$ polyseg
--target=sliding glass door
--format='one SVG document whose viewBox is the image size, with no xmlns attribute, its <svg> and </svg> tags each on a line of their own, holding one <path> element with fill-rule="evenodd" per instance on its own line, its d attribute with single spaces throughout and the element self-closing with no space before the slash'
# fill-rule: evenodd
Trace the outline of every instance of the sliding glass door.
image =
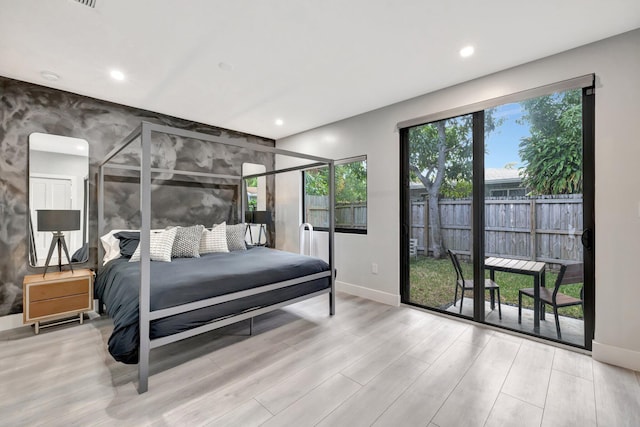
<svg viewBox="0 0 640 427">
<path fill-rule="evenodd" d="M 473 317 L 473 295 L 463 287 L 462 277 L 472 281 L 473 273 L 470 262 L 472 252 L 471 227 L 473 176 L 473 115 L 464 115 L 407 129 L 408 161 L 410 181 L 409 186 L 410 234 L 409 243 L 409 289 L 408 300 L 415 304 L 459 314 L 468 317 Z M 458 261 L 453 271 L 453 261 Z"/>
<path fill-rule="evenodd" d="M 590 88 L 558 91 L 493 106 L 472 113 L 411 126 L 401 130 L 402 185 L 401 288 L 402 302 L 471 318 L 478 321 L 590 349 L 593 332 L 594 283 L 593 272 L 593 94 Z"/>
</svg>

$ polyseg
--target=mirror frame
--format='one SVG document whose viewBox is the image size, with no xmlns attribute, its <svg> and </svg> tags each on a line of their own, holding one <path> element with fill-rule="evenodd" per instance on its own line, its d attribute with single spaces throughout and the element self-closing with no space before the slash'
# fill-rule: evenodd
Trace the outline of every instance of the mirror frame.
<svg viewBox="0 0 640 427">
<path fill-rule="evenodd" d="M 79 248 L 70 248 L 70 256 L 83 247 L 87 248 L 82 260 L 70 262 L 74 265 L 85 264 L 90 261 L 89 246 L 89 230 L 90 196 L 89 192 L 90 178 L 90 147 L 89 143 L 86 139 L 45 133 L 43 132 L 33 132 L 28 135 L 27 154 L 26 194 L 27 196 L 26 225 L 27 239 L 27 258 L 28 266 L 32 269 L 44 269 L 44 266 L 38 265 L 35 248 L 35 231 L 33 226 L 31 200 L 32 196 L 31 191 L 32 165 L 32 151 L 50 151 L 65 154 L 64 151 L 71 151 L 67 150 L 56 151 L 52 150 L 37 150 L 33 149 L 34 143 L 32 139 L 32 135 L 40 135 L 53 137 L 61 141 L 82 143 L 85 148 L 82 157 L 86 157 L 86 174 L 83 179 L 78 175 L 78 183 L 82 188 L 82 192 L 84 199 L 82 203 L 77 205 L 77 210 L 81 211 L 82 218 L 80 231 L 82 244 Z M 62 266 L 70 264 L 68 262 L 63 262 Z M 53 263 L 50 264 L 49 269 L 53 268 Z M 69 152 L 66 154 L 75 155 L 75 153 Z M 64 255 L 63 260 L 67 261 Z"/>
</svg>

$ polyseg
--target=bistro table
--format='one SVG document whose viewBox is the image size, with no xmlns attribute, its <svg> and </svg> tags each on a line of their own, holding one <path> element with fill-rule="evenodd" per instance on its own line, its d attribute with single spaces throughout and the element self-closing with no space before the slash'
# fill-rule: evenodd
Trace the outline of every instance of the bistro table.
<svg viewBox="0 0 640 427">
<path fill-rule="evenodd" d="M 533 276 L 534 280 L 534 332 L 539 333 L 541 313 L 540 294 L 540 286 L 545 287 L 545 272 L 546 264 L 543 262 L 539 262 L 496 257 L 490 257 L 485 260 L 485 269 L 489 270 L 491 280 L 495 281 L 495 272 L 498 271 L 511 273 L 528 275 Z M 544 313 L 542 315 L 544 319 Z"/>
</svg>

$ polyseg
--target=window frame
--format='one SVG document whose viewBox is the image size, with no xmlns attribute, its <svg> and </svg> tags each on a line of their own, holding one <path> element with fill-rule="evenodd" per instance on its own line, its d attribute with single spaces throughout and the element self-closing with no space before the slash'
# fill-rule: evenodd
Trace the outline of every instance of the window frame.
<svg viewBox="0 0 640 427">
<path fill-rule="evenodd" d="M 368 169 L 365 183 L 367 190 L 367 196 L 365 202 L 365 207 L 367 212 L 366 217 L 365 228 L 352 228 L 335 226 L 333 230 L 337 233 L 366 235 L 368 232 Z M 302 223 L 307 223 L 306 212 L 306 184 L 305 173 L 310 170 L 321 169 L 319 168 L 310 168 L 301 171 L 301 180 L 302 178 L 301 193 Z M 367 155 L 356 156 L 335 160 L 334 164 L 336 168 L 341 165 L 358 162 L 363 162 L 367 163 Z M 312 224 L 314 231 L 329 231 L 329 227 L 316 226 Z M 336 201 L 334 204 L 334 210 L 337 205 Z M 336 195 L 334 191 L 334 199 Z"/>
</svg>

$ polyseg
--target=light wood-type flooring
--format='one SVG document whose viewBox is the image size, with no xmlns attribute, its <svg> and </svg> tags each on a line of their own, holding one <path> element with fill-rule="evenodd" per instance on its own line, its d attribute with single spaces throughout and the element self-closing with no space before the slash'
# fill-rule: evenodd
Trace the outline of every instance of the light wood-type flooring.
<svg viewBox="0 0 640 427">
<path fill-rule="evenodd" d="M 340 293 L 337 300 L 337 315 L 329 317 L 326 295 L 256 318 L 252 337 L 245 322 L 152 351 L 150 390 L 139 396 L 136 391 L 136 366 L 116 363 L 105 348 L 113 326 L 110 318 L 94 316 L 83 325 L 76 324 L 46 329 L 36 337 L 29 326 L 0 334 L 0 426 L 70 426 L 74 425 L 133 426 L 370 426 L 640 426 L 640 376 L 632 371 L 592 361 L 591 357 L 406 307 L 395 308 Z"/>
</svg>

